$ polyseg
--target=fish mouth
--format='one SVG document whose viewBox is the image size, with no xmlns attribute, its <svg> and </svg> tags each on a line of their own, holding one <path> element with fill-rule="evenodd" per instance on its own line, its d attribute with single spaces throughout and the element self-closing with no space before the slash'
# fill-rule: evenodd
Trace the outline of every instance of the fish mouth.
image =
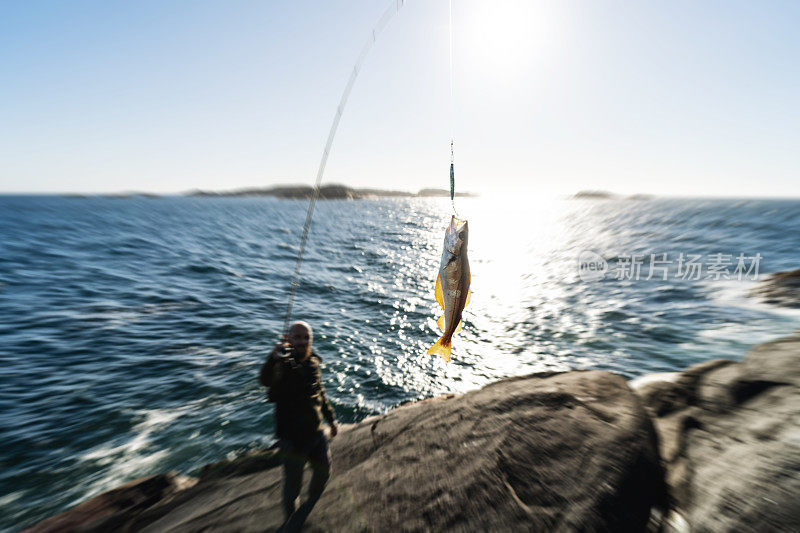
<svg viewBox="0 0 800 533">
<path fill-rule="evenodd" d="M 467 220 L 461 220 L 452 215 L 450 224 L 445 235 L 445 250 L 451 254 L 455 255 L 459 255 L 467 239 L 468 230 L 467 227 Z"/>
<path fill-rule="evenodd" d="M 467 219 L 459 219 L 452 215 L 450 225 L 453 230 L 457 232 L 461 231 L 467 227 Z"/>
</svg>

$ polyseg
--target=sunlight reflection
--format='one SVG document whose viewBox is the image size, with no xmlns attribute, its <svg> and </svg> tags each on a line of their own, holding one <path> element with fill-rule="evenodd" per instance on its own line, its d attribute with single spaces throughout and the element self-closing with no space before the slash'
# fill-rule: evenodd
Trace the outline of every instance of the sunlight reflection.
<svg viewBox="0 0 800 533">
<path fill-rule="evenodd" d="M 564 229 L 558 206 L 545 199 L 538 202 L 508 198 L 478 199 L 463 198 L 458 201 L 459 215 L 470 222 L 470 261 L 472 273 L 472 300 L 464 313 L 465 327 L 454 339 L 454 358 L 449 365 L 425 354 L 427 345 L 406 335 L 404 330 L 415 327 L 408 317 L 419 306 L 425 317 L 421 325 L 432 343 L 439 333 L 434 319 L 441 312 L 433 296 L 433 287 L 438 268 L 444 231 L 449 215 L 449 201 L 440 201 L 441 221 L 436 221 L 416 235 L 419 256 L 396 266 L 395 288 L 405 287 L 414 282 L 421 286 L 424 297 L 395 301 L 390 323 L 401 351 L 393 365 L 379 365 L 376 369 L 385 383 L 423 391 L 423 395 L 474 389 L 498 377 L 564 366 L 534 350 L 529 350 L 521 357 L 518 348 L 524 344 L 529 331 L 518 326 L 529 322 L 531 305 L 563 301 L 561 286 L 552 283 L 553 275 L 548 264 L 552 255 L 563 247 Z M 399 255 L 400 262 L 407 256 Z"/>
</svg>

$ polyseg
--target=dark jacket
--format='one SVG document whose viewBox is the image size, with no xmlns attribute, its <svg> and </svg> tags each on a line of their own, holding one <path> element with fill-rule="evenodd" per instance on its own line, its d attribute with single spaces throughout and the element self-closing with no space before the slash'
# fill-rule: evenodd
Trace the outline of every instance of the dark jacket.
<svg viewBox="0 0 800 533">
<path fill-rule="evenodd" d="M 312 352 L 311 356 L 303 362 L 298 362 L 291 356 L 269 356 L 262 366 L 259 378 L 260 383 L 269 388 L 268 399 L 275 403 L 276 434 L 279 439 L 286 439 L 296 445 L 309 444 L 314 441 L 322 430 L 321 426 L 323 418 L 330 424 L 335 421 L 334 413 L 327 399 L 321 377 L 320 366 L 321 359 L 317 354 Z"/>
</svg>

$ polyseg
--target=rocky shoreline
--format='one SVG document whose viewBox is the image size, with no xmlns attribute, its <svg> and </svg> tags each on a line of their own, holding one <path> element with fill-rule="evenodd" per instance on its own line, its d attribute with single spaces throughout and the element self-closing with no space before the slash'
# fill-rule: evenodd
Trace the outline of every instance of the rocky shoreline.
<svg viewBox="0 0 800 533">
<path fill-rule="evenodd" d="M 306 524 L 307 531 L 545 530 L 574 531 L 792 531 L 800 521 L 800 335 L 758 346 L 741 362 L 714 359 L 675 373 L 646 376 L 630 382 L 612 373 L 597 371 L 542 373 L 502 380 L 470 393 L 413 403 L 345 427 L 331 445 L 335 476 Z M 134 481 L 30 527 L 31 532 L 74 531 L 272 531 L 280 525 L 280 459 L 272 449 L 207 466 L 196 479 L 166 473 Z"/>
<path fill-rule="evenodd" d="M 632 382 L 633 386 L 647 408 L 659 435 L 659 447 L 677 523 L 686 524 L 689 531 L 796 531 L 800 521 L 800 335 L 756 346 L 741 363 L 720 359 L 703 362 L 682 372 Z"/>
<path fill-rule="evenodd" d="M 796 531 L 800 522 L 800 334 L 755 347 L 742 361 L 712 359 L 678 372 L 647 375 L 628 382 L 618 375 L 601 371 L 548 372 L 501 380 L 476 391 L 403 405 L 386 414 L 345 426 L 331 444 L 334 475 L 306 524 L 306 531 L 438 531 L 442 530 L 613 531 Z M 169 473 L 137 479 L 30 527 L 27 532 L 99 531 L 271 531 L 280 525 L 281 458 L 273 448 L 207 465 L 196 479 Z M 771 275 L 752 295 L 792 307 L 800 300 L 800 270 Z"/>
</svg>

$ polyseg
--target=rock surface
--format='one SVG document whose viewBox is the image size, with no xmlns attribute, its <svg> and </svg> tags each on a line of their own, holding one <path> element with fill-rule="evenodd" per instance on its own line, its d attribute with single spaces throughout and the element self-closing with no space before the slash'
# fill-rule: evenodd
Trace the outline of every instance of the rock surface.
<svg viewBox="0 0 800 533">
<path fill-rule="evenodd" d="M 26 533 L 46 533 L 81 530 L 96 531 L 109 531 L 117 529 L 130 520 L 131 517 L 166 498 L 193 485 L 196 480 L 169 473 L 156 475 L 132 481 L 87 501 L 70 510 L 45 520 L 26 530 Z"/>
<path fill-rule="evenodd" d="M 601 371 L 541 374 L 504 380 L 465 395 L 411 404 L 346 428 L 331 443 L 334 475 L 306 524 L 307 531 L 509 531 L 640 531 L 646 528 L 652 510 L 665 504 L 666 496 L 654 428 L 640 401 L 620 376 Z M 275 452 L 268 451 L 208 467 L 195 486 L 167 495 L 145 509 L 136 506 L 121 522 L 118 516 L 113 529 L 156 531 L 270 531 L 281 524 L 280 497 L 281 473 Z M 84 530 L 109 530 L 92 522 L 84 522 Z"/>
<path fill-rule="evenodd" d="M 637 389 L 654 418 L 660 439 L 661 455 L 667 468 L 667 480 L 676 510 L 682 515 L 692 531 L 796 531 L 800 523 L 800 337 L 793 337 L 758 346 L 740 363 L 723 360 L 707 361 L 676 375 L 671 373 L 664 381 L 649 380 Z"/>
<path fill-rule="evenodd" d="M 775 273 L 770 275 L 763 281 L 752 291 L 752 295 L 763 299 L 765 303 L 787 307 L 796 308 L 800 308 L 800 268 L 792 271 Z"/>
</svg>

